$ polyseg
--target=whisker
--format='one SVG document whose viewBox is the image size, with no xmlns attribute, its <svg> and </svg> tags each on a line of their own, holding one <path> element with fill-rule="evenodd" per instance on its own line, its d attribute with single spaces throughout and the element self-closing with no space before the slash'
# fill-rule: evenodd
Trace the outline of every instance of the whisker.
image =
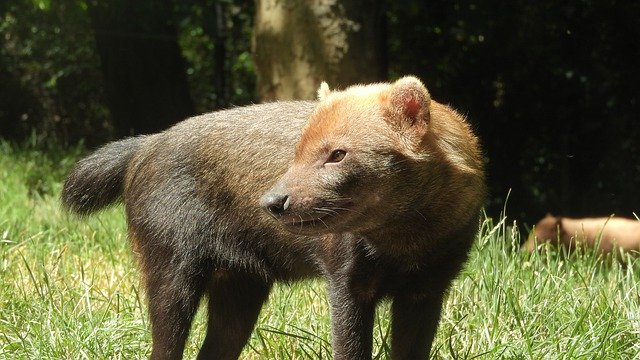
<svg viewBox="0 0 640 360">
<path fill-rule="evenodd" d="M 329 216 L 336 215 L 339 213 L 335 210 L 330 208 L 314 208 L 312 209 L 322 214 L 326 214 Z"/>
<path fill-rule="evenodd" d="M 334 207 L 334 209 L 342 211 L 349 211 L 360 215 L 364 215 L 364 213 L 360 211 L 355 210 L 350 208 L 346 208 Z"/>
<path fill-rule="evenodd" d="M 425 221 L 426 222 L 428 222 L 427 218 L 419 211 L 417 210 L 414 211 L 419 214 Z"/>
<path fill-rule="evenodd" d="M 319 220 L 325 227 L 325 228 L 329 229 L 328 225 L 320 218 L 316 219 Z"/>
<path fill-rule="evenodd" d="M 330 203 L 331 202 L 338 202 L 349 201 L 353 199 L 350 197 L 343 197 L 341 198 L 333 198 L 325 199 L 325 201 Z"/>
</svg>

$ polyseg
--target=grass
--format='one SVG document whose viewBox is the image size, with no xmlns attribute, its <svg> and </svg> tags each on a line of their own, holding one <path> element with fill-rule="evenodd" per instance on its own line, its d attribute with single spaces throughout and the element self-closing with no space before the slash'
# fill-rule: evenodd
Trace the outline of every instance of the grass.
<svg viewBox="0 0 640 360">
<path fill-rule="evenodd" d="M 134 259 L 125 235 L 123 208 L 117 207 L 85 220 L 68 216 L 60 210 L 58 196 L 64 176 L 79 155 L 79 150 L 69 152 L 51 151 L 46 156 L 36 151 L 0 143 L 0 358 L 23 359 L 129 359 L 148 358 L 150 351 L 150 338 L 145 304 Z M 495 222 L 489 219 L 483 222 L 480 236 L 473 249 L 470 260 L 450 291 L 434 347 L 438 359 L 640 359 L 640 260 L 627 256 L 624 261 L 600 260 L 591 252 L 568 255 L 553 251 L 530 256 L 517 251 L 519 236 L 515 225 L 502 218 Z M 257 328 L 240 358 L 246 359 L 330 359 L 330 332 L 327 297 L 322 280 L 308 282 L 277 286 L 261 314 Z M 389 305 L 384 303 L 376 313 L 374 358 L 387 359 L 389 352 Z M 201 310 L 195 321 L 185 358 L 194 358 L 204 337 L 205 317 Z"/>
</svg>

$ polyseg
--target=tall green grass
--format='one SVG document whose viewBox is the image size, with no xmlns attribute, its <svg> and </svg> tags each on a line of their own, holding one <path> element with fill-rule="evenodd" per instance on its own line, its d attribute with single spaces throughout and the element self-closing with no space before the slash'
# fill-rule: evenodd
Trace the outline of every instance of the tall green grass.
<svg viewBox="0 0 640 360">
<path fill-rule="evenodd" d="M 147 358 L 151 350 L 145 302 L 134 259 L 125 235 L 125 223 L 122 208 L 116 207 L 91 218 L 78 219 L 61 212 L 58 197 L 64 176 L 79 155 L 79 151 L 43 153 L 0 143 L 0 359 L 128 359 Z M 591 252 L 568 255 L 553 250 L 529 256 L 518 251 L 519 236 L 516 227 L 503 218 L 496 221 L 485 220 L 469 261 L 449 293 L 434 348 L 435 357 L 447 359 L 640 359 L 640 261 L 626 256 L 622 262 L 610 259 L 600 260 Z M 308 282 L 276 286 L 260 317 L 259 323 L 241 357 L 245 359 L 330 359 L 330 323 L 326 292 L 322 280 Z M 389 305 L 384 303 L 377 312 L 374 357 L 381 360 L 389 357 Z M 194 323 L 185 358 L 194 358 L 204 337 L 205 315 L 201 310 Z"/>
</svg>

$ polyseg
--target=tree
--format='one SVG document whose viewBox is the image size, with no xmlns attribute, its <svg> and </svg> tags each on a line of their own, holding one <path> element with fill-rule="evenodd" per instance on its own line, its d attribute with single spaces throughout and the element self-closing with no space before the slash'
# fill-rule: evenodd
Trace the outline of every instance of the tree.
<svg viewBox="0 0 640 360">
<path fill-rule="evenodd" d="M 107 99 L 116 131 L 119 136 L 156 132 L 193 114 L 194 108 L 189 92 L 184 63 L 177 40 L 176 28 L 173 19 L 173 3 L 169 1 L 146 1 L 109 0 L 90 2 L 89 11 L 104 75 Z"/>
<path fill-rule="evenodd" d="M 279 99 L 313 99 L 320 81 L 327 81 L 331 87 L 343 87 L 354 83 L 379 81 L 386 78 L 385 36 L 384 3 L 359 0 L 338 1 L 334 0 L 257 0 L 253 36 L 253 50 L 259 98 L 264 101 Z"/>
</svg>

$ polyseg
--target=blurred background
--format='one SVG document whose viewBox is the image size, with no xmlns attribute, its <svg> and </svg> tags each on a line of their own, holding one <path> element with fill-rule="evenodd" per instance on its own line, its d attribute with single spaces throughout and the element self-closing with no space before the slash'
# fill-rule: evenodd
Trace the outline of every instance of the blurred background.
<svg viewBox="0 0 640 360">
<path fill-rule="evenodd" d="M 25 144 L 47 151 L 81 147 L 90 149 L 123 136 L 159 131 L 189 116 L 218 109 L 264 101 L 313 98 L 321 80 L 339 89 L 354 83 L 392 80 L 409 73 L 422 78 L 436 101 L 449 104 L 467 116 L 482 139 L 487 160 L 490 191 L 486 211 L 496 217 L 506 205 L 509 217 L 530 225 L 546 213 L 575 216 L 631 216 L 640 209 L 640 2 L 605 0 L 534 1 L 310 0 L 163 0 L 1 0 L 0 5 L 0 138 L 17 146 Z"/>
</svg>

